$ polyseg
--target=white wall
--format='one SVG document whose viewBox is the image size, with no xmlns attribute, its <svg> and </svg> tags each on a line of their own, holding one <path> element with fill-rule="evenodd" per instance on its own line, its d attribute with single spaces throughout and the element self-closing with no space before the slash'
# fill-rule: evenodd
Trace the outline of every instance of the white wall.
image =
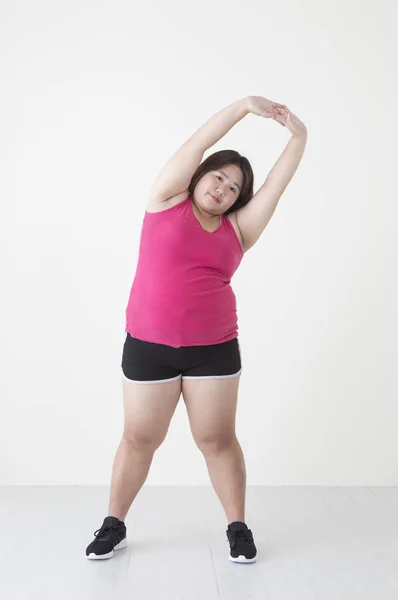
<svg viewBox="0 0 398 600">
<path fill-rule="evenodd" d="M 247 253 L 232 282 L 237 297 L 243 367 L 236 428 L 247 461 L 248 485 L 398 485 L 398 464 L 396 351 L 397 329 L 397 91 L 394 66 L 396 9 L 395 2 L 284 2 L 265 5 L 261 0 L 246 2 L 112 2 L 39 0 L 34 2 L 4 1 L 0 4 L 1 311 L 1 416 L 0 481 L 3 485 L 109 484 L 113 459 L 122 431 L 123 414 L 120 364 L 124 339 L 125 309 L 136 266 L 140 230 L 149 191 L 160 169 L 176 149 L 215 112 L 243 96 L 255 94 L 286 104 L 308 127 L 308 143 L 302 162 L 258 244 Z M 204 460 L 192 439 L 182 397 L 165 441 L 156 455 L 146 484 L 210 484 Z M 257 190 L 288 142 L 290 133 L 272 121 L 249 114 L 204 156 L 223 148 L 235 148 L 251 160 Z"/>
</svg>

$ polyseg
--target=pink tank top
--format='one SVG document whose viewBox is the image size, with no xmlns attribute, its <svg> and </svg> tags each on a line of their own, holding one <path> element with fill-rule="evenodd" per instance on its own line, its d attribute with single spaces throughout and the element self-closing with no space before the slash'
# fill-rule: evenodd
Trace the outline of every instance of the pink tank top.
<svg viewBox="0 0 398 600">
<path fill-rule="evenodd" d="M 240 242 L 232 225 L 227 217 L 221 215 L 221 223 L 213 233 L 202 228 L 193 211 L 192 200 L 189 195 L 185 200 L 163 211 L 154 213 L 145 212 L 141 233 L 137 267 L 126 310 L 126 332 L 140 340 L 168 345 L 174 347 L 218 344 L 238 337 L 238 326 L 235 295 L 230 282 L 244 255 Z"/>
</svg>

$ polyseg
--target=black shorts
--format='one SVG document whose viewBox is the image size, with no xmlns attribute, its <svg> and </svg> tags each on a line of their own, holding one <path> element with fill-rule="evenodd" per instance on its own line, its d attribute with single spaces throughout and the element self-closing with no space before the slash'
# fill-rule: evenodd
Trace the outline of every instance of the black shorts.
<svg viewBox="0 0 398 600">
<path fill-rule="evenodd" d="M 123 377 L 137 383 L 156 383 L 180 379 L 217 379 L 234 377 L 239 375 L 242 369 L 239 342 L 237 337 L 231 340 L 219 344 L 203 346 L 191 346 L 176 348 L 166 345 L 143 341 L 133 337 L 128 333 L 123 347 L 122 366 Z"/>
</svg>

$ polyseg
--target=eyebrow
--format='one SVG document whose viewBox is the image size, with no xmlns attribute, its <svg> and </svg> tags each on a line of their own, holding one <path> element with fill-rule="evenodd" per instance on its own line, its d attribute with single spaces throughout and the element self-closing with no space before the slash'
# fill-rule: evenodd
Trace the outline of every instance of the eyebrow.
<svg viewBox="0 0 398 600">
<path fill-rule="evenodd" d="M 228 179 L 229 179 L 225 172 L 224 172 L 221 170 L 218 171 L 221 172 L 227 180 Z M 238 186 L 237 182 L 233 182 L 234 186 L 235 184 L 239 189 L 241 192 L 241 189 L 239 185 Z"/>
</svg>

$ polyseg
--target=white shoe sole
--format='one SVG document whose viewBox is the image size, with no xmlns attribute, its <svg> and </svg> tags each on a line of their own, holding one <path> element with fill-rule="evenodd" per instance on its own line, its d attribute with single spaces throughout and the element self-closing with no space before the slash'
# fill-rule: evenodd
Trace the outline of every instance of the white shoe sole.
<svg viewBox="0 0 398 600">
<path fill-rule="evenodd" d="M 101 560 L 110 558 L 114 555 L 114 551 L 122 549 L 126 547 L 127 545 L 127 538 L 124 538 L 120 543 L 116 545 L 112 551 L 106 554 L 101 555 L 97 555 L 93 553 L 91 553 L 85 558 L 92 560 Z"/>
<path fill-rule="evenodd" d="M 256 562 L 256 557 L 252 558 L 253 559 L 248 559 L 244 556 L 242 555 L 238 555 L 240 556 L 236 558 L 229 555 L 229 557 L 228 557 L 230 561 L 238 563 L 251 563 Z"/>
</svg>

